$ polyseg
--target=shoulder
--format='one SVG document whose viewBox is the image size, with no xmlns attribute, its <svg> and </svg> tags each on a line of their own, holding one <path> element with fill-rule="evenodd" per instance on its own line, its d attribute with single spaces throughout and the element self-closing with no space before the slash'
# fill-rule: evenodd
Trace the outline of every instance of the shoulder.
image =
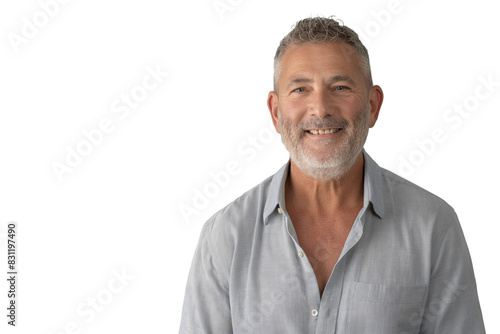
<svg viewBox="0 0 500 334">
<path fill-rule="evenodd" d="M 453 208 L 444 200 L 438 196 L 408 180 L 388 170 L 381 168 L 384 185 L 387 188 L 385 194 L 392 198 L 396 203 L 403 205 L 407 204 L 411 207 L 417 207 L 431 209 L 436 209 L 453 210 Z"/>
<path fill-rule="evenodd" d="M 202 231 L 202 237 L 209 239 L 214 246 L 219 249 L 224 249 L 233 248 L 235 244 L 245 238 L 249 238 L 253 234 L 253 230 L 263 224 L 263 214 L 267 198 L 268 198 L 272 180 L 274 176 L 270 176 L 263 181 L 241 195 L 211 216 L 204 225 Z"/>
<path fill-rule="evenodd" d="M 262 182 L 244 193 L 219 210 L 207 221 L 206 225 L 208 225 L 212 228 L 220 228 L 223 226 L 233 226 L 235 227 L 248 222 L 251 220 L 255 220 L 262 216 L 266 200 L 268 196 L 270 186 L 273 176 L 270 176 Z"/>
<path fill-rule="evenodd" d="M 459 219 L 453 207 L 440 197 L 421 187 L 387 170 L 382 169 L 382 176 L 384 191 L 385 221 L 390 230 L 398 231 L 417 240 L 421 243 L 432 245 L 432 251 L 435 253 L 442 243 L 447 234 L 452 236 L 456 240 L 463 240 Z"/>
<path fill-rule="evenodd" d="M 384 198 L 386 210 L 402 221 L 419 222 L 424 225 L 431 224 L 441 227 L 438 229 L 446 229 L 450 223 L 455 222 L 457 219 L 455 211 L 452 206 L 440 197 L 408 180 L 401 177 L 385 169 L 381 168 L 384 191 Z"/>
</svg>

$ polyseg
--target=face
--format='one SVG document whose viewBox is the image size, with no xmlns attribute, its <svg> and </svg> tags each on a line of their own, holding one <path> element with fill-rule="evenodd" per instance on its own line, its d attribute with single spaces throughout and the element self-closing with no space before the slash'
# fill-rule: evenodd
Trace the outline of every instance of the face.
<svg viewBox="0 0 500 334">
<path fill-rule="evenodd" d="M 281 73 L 278 80 L 279 93 L 271 92 L 268 98 L 268 104 L 276 129 L 281 135 L 283 143 L 290 153 L 292 162 L 297 165 L 302 172 L 316 179 L 340 179 L 348 172 L 360 155 L 368 133 L 368 129 L 375 124 L 383 97 L 379 86 L 367 87 L 366 78 L 360 64 L 360 58 L 351 46 L 343 42 L 324 44 L 307 44 L 289 47 L 281 59 Z"/>
</svg>

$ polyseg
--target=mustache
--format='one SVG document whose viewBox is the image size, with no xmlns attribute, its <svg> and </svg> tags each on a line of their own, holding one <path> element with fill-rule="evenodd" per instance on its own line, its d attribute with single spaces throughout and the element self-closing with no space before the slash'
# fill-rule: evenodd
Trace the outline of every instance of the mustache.
<svg viewBox="0 0 500 334">
<path fill-rule="evenodd" d="M 304 130 L 318 128 L 346 128 L 349 126 L 349 122 L 346 119 L 328 117 L 327 118 L 319 119 L 313 119 L 303 122 L 298 123 L 298 128 Z"/>
</svg>

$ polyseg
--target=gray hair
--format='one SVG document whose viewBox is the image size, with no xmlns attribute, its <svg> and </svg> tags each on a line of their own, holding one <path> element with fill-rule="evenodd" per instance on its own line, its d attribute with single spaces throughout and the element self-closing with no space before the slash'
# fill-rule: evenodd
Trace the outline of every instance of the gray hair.
<svg viewBox="0 0 500 334">
<path fill-rule="evenodd" d="M 360 40 L 356 32 L 343 24 L 343 22 L 335 20 L 331 17 L 316 17 L 312 18 L 307 18 L 297 22 L 293 28 L 281 41 L 274 58 L 274 90 L 278 93 L 278 80 L 281 73 L 281 60 L 288 47 L 309 43 L 333 43 L 341 40 L 352 46 L 359 56 L 361 61 L 360 65 L 365 74 L 367 81 L 367 86 L 370 87 L 373 85 L 369 60 L 368 51 Z M 346 49 L 346 53 L 351 51 Z"/>
</svg>

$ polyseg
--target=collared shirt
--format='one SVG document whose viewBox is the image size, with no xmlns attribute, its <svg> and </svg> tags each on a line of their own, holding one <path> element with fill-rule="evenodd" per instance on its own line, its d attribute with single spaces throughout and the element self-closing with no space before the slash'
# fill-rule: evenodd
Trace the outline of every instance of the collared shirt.
<svg viewBox="0 0 500 334">
<path fill-rule="evenodd" d="M 305 251 L 301 248 L 291 220 L 286 211 L 284 190 L 289 164 L 212 216 L 203 227 L 188 279 L 179 334 L 224 334 L 228 333 L 297 334 L 319 333 L 356 334 L 404 334 L 423 333 L 478 334 L 485 333 L 471 260 L 464 236 L 454 210 L 443 200 L 406 180 L 378 166 L 364 151 L 364 204 L 354 223 L 321 297 L 315 275 Z M 319 245 L 318 251 L 328 252 L 328 245 Z"/>
</svg>

